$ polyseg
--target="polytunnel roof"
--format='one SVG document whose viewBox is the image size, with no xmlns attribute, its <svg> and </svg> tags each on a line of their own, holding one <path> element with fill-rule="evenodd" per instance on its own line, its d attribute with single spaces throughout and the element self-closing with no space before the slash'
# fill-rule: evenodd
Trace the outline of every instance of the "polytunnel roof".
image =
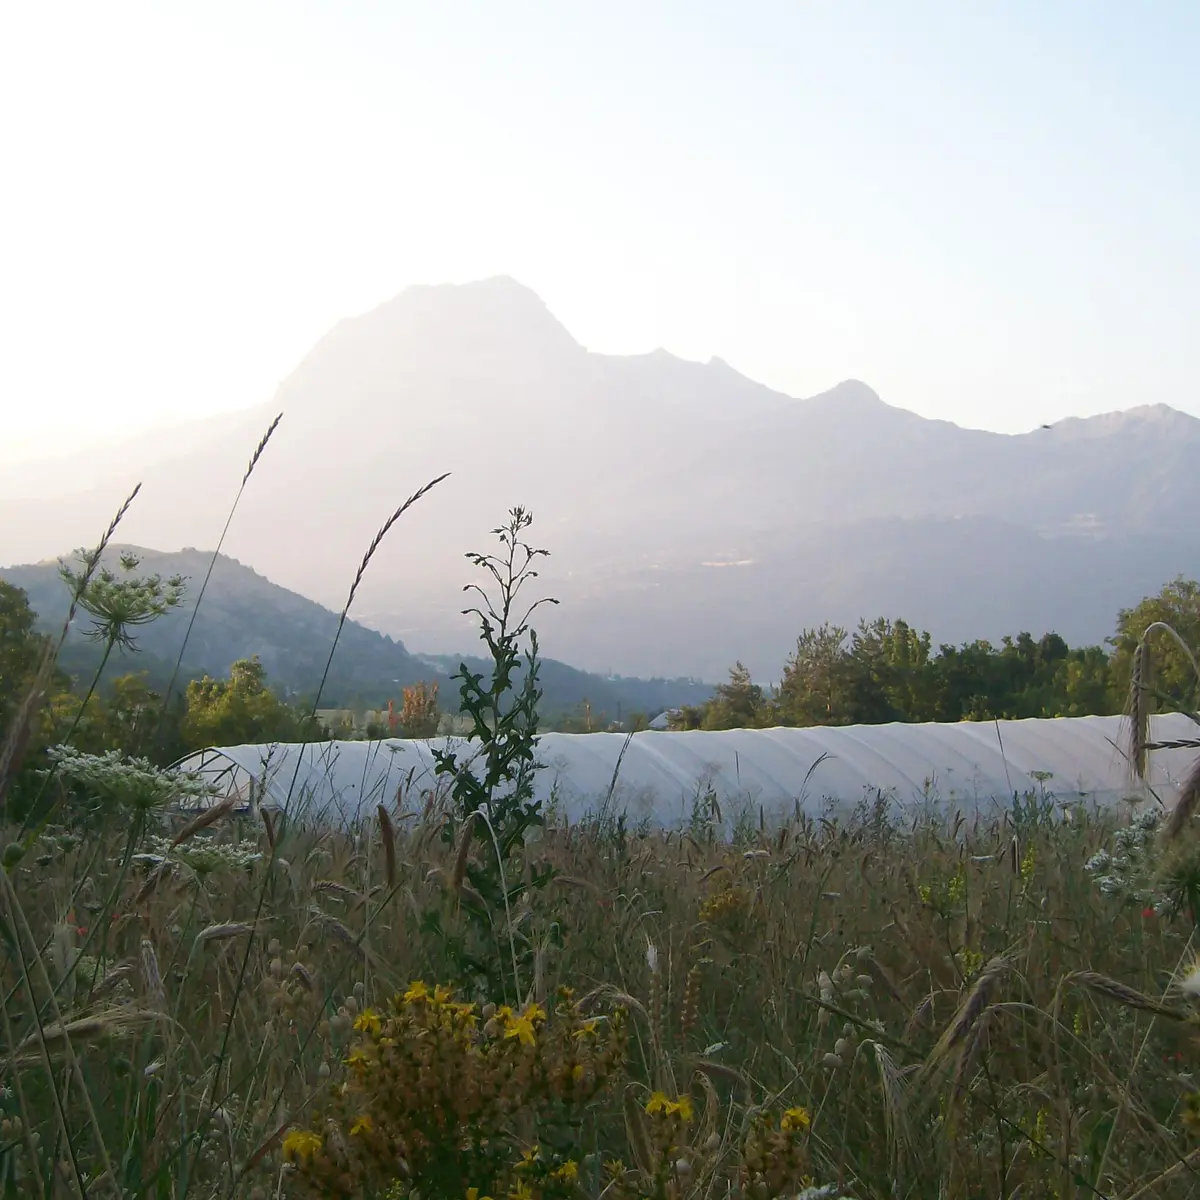
<svg viewBox="0 0 1200 1200">
<path fill-rule="evenodd" d="M 1043 789 L 1064 804 L 1081 800 L 1107 805 L 1144 792 L 1130 786 L 1119 716 L 941 724 L 898 724 L 746 730 L 571 734 L 549 733 L 539 737 L 536 795 L 572 821 L 599 807 L 611 789 L 614 808 L 668 827 L 688 818 L 694 801 L 711 792 L 728 814 L 740 805 L 769 817 L 791 814 L 797 805 L 810 813 L 851 807 L 879 791 L 903 807 L 921 803 L 968 811 L 1009 804 L 1013 796 Z M 437 789 L 432 749 L 456 744 L 461 762 L 478 748 L 460 738 L 213 747 L 180 760 L 179 769 L 196 771 L 247 800 L 335 821 L 350 820 L 396 798 L 411 808 L 423 803 L 422 789 Z M 1196 756 L 1190 750 L 1167 750 L 1151 754 L 1149 786 L 1169 804 Z M 1153 740 L 1193 738 L 1198 730 L 1185 714 L 1165 714 L 1153 718 Z"/>
</svg>

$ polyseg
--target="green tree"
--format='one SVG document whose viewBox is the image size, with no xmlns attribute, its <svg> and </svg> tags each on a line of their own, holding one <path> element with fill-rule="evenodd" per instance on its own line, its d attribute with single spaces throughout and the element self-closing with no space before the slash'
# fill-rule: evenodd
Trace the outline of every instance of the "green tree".
<svg viewBox="0 0 1200 1200">
<path fill-rule="evenodd" d="M 890 721 L 920 721 L 932 719 L 934 708 L 930 634 L 919 632 L 902 619 L 890 620 L 879 618 L 872 622 L 861 621 L 852 639 L 850 650 L 852 662 L 850 719 L 857 723 L 874 723 Z"/>
<path fill-rule="evenodd" d="M 846 645 L 848 634 L 844 628 L 826 623 L 816 629 L 805 629 L 798 638 L 796 648 L 786 663 L 778 691 L 778 699 L 781 715 L 786 724 L 803 726 L 849 724 L 852 719 L 854 700 L 854 663 Z"/>
<path fill-rule="evenodd" d="M 713 696 L 704 706 L 699 727 L 708 730 L 755 727 L 769 723 L 769 704 L 762 687 L 754 683 L 747 668 L 739 660 L 729 672 L 729 681 L 715 687 Z"/>
<path fill-rule="evenodd" d="M 1072 651 L 1060 667 L 1057 678 L 1061 699 L 1057 715 L 1072 717 L 1109 714 L 1121 711 L 1125 698 L 1117 694 L 1113 684 L 1112 660 L 1101 647 L 1086 647 Z"/>
<path fill-rule="evenodd" d="M 149 684 L 146 672 L 123 674 L 112 680 L 73 740 L 78 748 L 99 752 L 116 749 L 127 755 L 147 758 L 153 763 L 164 765 L 176 761 L 185 751 L 180 725 L 184 714 L 184 699 L 176 696 L 163 720 L 163 696 Z"/>
<path fill-rule="evenodd" d="M 228 681 L 208 677 L 189 683 L 186 693 L 186 710 L 182 723 L 183 740 L 190 750 L 207 746 L 250 744 L 280 741 L 305 741 L 324 740 L 328 735 L 316 720 L 300 713 L 282 700 L 267 686 L 265 670 L 256 656 L 232 663 Z"/>
<path fill-rule="evenodd" d="M 1200 582 L 1177 577 L 1154 596 L 1145 598 L 1135 608 L 1122 610 L 1118 615 L 1116 633 L 1108 642 L 1112 647 L 1112 687 L 1122 702 L 1128 693 L 1134 653 L 1141 638 L 1152 625 L 1162 622 L 1174 630 L 1188 647 L 1200 648 Z M 1153 634 L 1154 690 L 1158 707 L 1196 711 L 1200 706 L 1200 685 L 1187 653 L 1168 633 Z"/>
<path fill-rule="evenodd" d="M 9 723 L 26 693 L 49 646 L 49 639 L 36 631 L 37 615 L 30 606 L 27 593 L 22 589 L 0 579 L 0 740 L 9 728 Z"/>
</svg>

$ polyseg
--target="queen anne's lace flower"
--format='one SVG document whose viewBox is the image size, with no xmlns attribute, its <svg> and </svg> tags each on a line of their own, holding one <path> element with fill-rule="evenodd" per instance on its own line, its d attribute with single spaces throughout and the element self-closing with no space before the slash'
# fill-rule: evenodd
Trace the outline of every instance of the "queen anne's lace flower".
<svg viewBox="0 0 1200 1200">
<path fill-rule="evenodd" d="M 149 838 L 147 850 L 135 856 L 134 860 L 156 866 L 169 862 L 180 863 L 200 875 L 234 872 L 248 868 L 262 856 L 254 841 L 221 842 L 211 837 L 199 836 L 174 846 L 168 838 L 158 837 Z"/>
<path fill-rule="evenodd" d="M 215 786 L 195 773 L 167 771 L 157 768 L 144 758 L 126 757 L 114 749 L 99 755 L 85 753 L 69 745 L 50 747 L 46 754 L 55 763 L 58 775 L 101 799 L 143 812 L 163 809 L 174 801 L 211 802 L 217 793 Z"/>
</svg>

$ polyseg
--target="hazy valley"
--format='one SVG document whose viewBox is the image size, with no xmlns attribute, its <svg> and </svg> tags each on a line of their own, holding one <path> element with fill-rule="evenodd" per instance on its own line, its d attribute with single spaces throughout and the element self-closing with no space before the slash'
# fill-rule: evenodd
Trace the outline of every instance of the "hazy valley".
<svg viewBox="0 0 1200 1200">
<path fill-rule="evenodd" d="M 213 545 L 252 448 L 276 411 L 284 419 L 244 496 L 224 550 L 274 582 L 337 610 L 365 546 L 397 502 L 445 469 L 453 474 L 380 549 L 351 615 L 424 653 L 459 653 L 474 639 L 460 612 L 466 551 L 483 546 L 511 503 L 535 512 L 534 541 L 552 551 L 539 582 L 563 603 L 542 615 L 545 653 L 595 672 L 718 679 L 739 656 L 758 674 L 775 672 L 802 627 L 884 613 L 902 615 L 944 641 L 1052 628 L 1072 642 L 1098 642 L 1111 633 L 1111 614 L 1197 562 L 1200 541 L 1187 520 L 1200 501 L 1200 481 L 1190 466 L 1200 449 L 1200 422 L 1161 404 L 1010 436 L 968 430 L 889 407 L 864 384 L 850 381 L 803 401 L 771 392 L 721 362 L 689 363 L 662 352 L 627 359 L 591 354 L 571 338 L 533 293 L 507 278 L 458 287 L 417 288 L 330 330 L 263 408 L 153 436 L 85 464 L 29 468 L 0 481 L 0 563 L 30 563 L 91 542 L 136 480 L 145 486 L 121 529 L 122 540 L 163 549 Z"/>
</svg>

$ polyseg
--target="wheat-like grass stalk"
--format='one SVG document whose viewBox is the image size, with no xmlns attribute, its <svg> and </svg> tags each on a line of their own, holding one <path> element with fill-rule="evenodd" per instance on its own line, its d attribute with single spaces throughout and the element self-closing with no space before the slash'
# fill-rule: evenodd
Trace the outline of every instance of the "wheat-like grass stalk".
<svg viewBox="0 0 1200 1200">
<path fill-rule="evenodd" d="M 93 1014 L 47 1025 L 39 1032 L 30 1033 L 16 1048 L 16 1055 L 27 1055 L 28 1051 L 43 1046 L 49 1050 L 61 1047 L 68 1041 L 84 1041 L 107 1036 L 127 1033 L 139 1025 L 157 1022 L 161 1017 L 161 1013 L 130 1008 L 117 1008 L 106 1012 Z M 26 1057 L 27 1062 L 33 1060 Z"/>
<path fill-rule="evenodd" d="M 211 941 L 221 941 L 239 937 L 252 932 L 255 926 L 245 922 L 225 922 L 208 925 L 196 935 L 195 944 L 201 944 Z"/>
<path fill-rule="evenodd" d="M 1184 1157 L 1149 1180 L 1136 1184 L 1122 1195 L 1119 1200 L 1148 1200 L 1153 1196 L 1162 1195 L 1162 1186 L 1186 1174 L 1196 1175 L 1200 1170 L 1200 1148 L 1192 1151 Z"/>
<path fill-rule="evenodd" d="M 13 1089 L 17 1099 L 20 1113 L 28 1113 L 30 1109 L 24 1086 L 25 1073 L 12 1070 L 12 1057 L 9 1053 L 10 1075 L 13 1081 Z M 34 1129 L 28 1121 L 22 1121 L 22 1139 L 30 1164 L 36 1164 L 38 1160 L 37 1146 L 33 1138 Z M 0 1003 L 0 1020 L 6 1045 L 12 1047 L 15 1043 L 7 1003 Z M 31 1174 L 39 1200 L 44 1200 L 45 1191 L 39 1172 L 34 1169 Z"/>
<path fill-rule="evenodd" d="M 376 807 L 385 862 L 385 876 L 388 888 L 393 889 L 396 884 L 396 841 L 394 828 L 385 805 L 380 804 Z"/>
<path fill-rule="evenodd" d="M 635 1164 L 648 1183 L 653 1177 L 653 1158 L 651 1153 L 644 1112 L 632 1089 L 627 1089 L 623 1097 L 623 1108 L 627 1135 Z"/>
<path fill-rule="evenodd" d="M 199 833 L 217 823 L 232 812 L 236 808 L 237 800 L 236 794 L 229 794 L 203 811 L 179 831 L 170 843 L 171 850 L 178 847 Z"/>
<path fill-rule="evenodd" d="M 1169 840 L 1177 838 L 1182 834 L 1190 819 L 1200 807 L 1200 758 L 1196 759 L 1185 778 L 1176 801 L 1164 826 L 1164 836 Z"/>
<path fill-rule="evenodd" d="M 143 937 L 140 945 L 142 982 L 145 995 L 154 1010 L 160 1014 L 167 1014 L 167 999 L 155 948 L 149 938 Z"/>
<path fill-rule="evenodd" d="M 1154 698 L 1152 688 L 1153 661 L 1148 640 L 1143 636 L 1133 654 L 1128 710 L 1130 734 L 1129 760 L 1136 778 L 1142 781 L 1145 777 L 1147 762 L 1146 744 L 1148 740 Z"/>
<path fill-rule="evenodd" d="M 283 416 L 281 411 L 270 424 L 254 450 L 240 484 L 213 553 L 209 560 L 206 572 L 191 613 L 163 699 L 160 709 L 156 739 L 162 736 L 171 700 L 200 607 L 247 483 L 281 421 Z"/>
<path fill-rule="evenodd" d="M 64 1095 L 50 1060 L 44 1037 L 46 1029 L 36 997 L 32 976 L 36 974 L 40 986 L 48 997 L 48 1008 L 54 1025 L 66 1024 L 41 955 L 35 953 L 37 944 L 8 872 L 0 864 L 0 890 L 3 894 L 5 911 L 13 938 L 23 984 L 30 1000 L 38 1041 L 39 1054 L 55 1103 L 55 1114 L 60 1133 L 65 1141 L 76 1183 L 84 1195 L 83 1177 L 74 1141 L 71 1137 L 67 1121 Z M 83 1105 L 102 1163 L 104 1174 L 113 1184 L 113 1191 L 117 1191 L 110 1158 L 85 1078 L 69 1037 L 63 1043 L 70 1074 L 80 1090 Z M 32 959 L 27 959 L 23 942 L 35 949 Z"/>
<path fill-rule="evenodd" d="M 911 1130 L 907 1107 L 906 1090 L 901 1070 L 887 1049 L 877 1041 L 868 1041 L 864 1046 L 870 1045 L 875 1060 L 883 1101 L 885 1128 L 894 1172 L 899 1176 L 905 1155 L 911 1147 Z"/>
<path fill-rule="evenodd" d="M 386 535 L 400 518 L 432 489 L 449 476 L 448 472 L 435 478 L 420 488 L 396 508 L 372 540 L 360 563 L 339 618 L 322 674 L 312 701 L 309 718 L 315 717 L 349 611 L 366 570 Z M 222 1037 L 210 1088 L 202 1109 L 202 1121 L 206 1123 L 217 1106 L 221 1103 L 220 1082 L 228 1054 L 236 1014 L 245 986 L 254 940 L 253 934 L 247 941 L 236 978 L 227 1016 L 223 1025 Z M 278 844 L 272 829 L 267 835 L 272 842 L 268 870 L 259 889 L 255 912 L 251 923 L 257 927 L 268 896 L 267 880 L 278 849 Z M 292 803 L 302 763 L 306 740 L 294 748 L 295 760 L 283 815 L 285 820 Z M 349 937 L 345 944 L 357 955 L 370 960 L 360 942 L 342 926 L 341 930 Z M 193 1171 L 201 1153 L 201 1146 L 197 1143 L 189 1169 Z M 339 930 L 334 928 L 335 936 L 341 937 Z"/>
<path fill-rule="evenodd" d="M 1123 1006 L 1181 1021 L 1188 1021 L 1192 1015 L 1188 1012 L 1165 1005 L 1142 992 L 1108 976 L 1094 971 L 1076 971 L 1067 976 L 1067 981 L 1082 987 L 1095 994 L 1104 996 Z"/>
<path fill-rule="evenodd" d="M 951 1057 L 969 1045 L 972 1035 L 985 1011 L 991 1002 L 1000 982 L 1008 973 L 1012 966 L 1012 959 L 1005 954 L 995 957 L 981 970 L 965 1000 L 959 1006 L 949 1024 L 927 1059 L 921 1074 L 924 1083 Z"/>
<path fill-rule="evenodd" d="M 475 814 L 471 814 L 463 823 L 460 833 L 451 875 L 450 888 L 457 893 L 461 893 L 465 880 L 475 825 Z"/>
</svg>

